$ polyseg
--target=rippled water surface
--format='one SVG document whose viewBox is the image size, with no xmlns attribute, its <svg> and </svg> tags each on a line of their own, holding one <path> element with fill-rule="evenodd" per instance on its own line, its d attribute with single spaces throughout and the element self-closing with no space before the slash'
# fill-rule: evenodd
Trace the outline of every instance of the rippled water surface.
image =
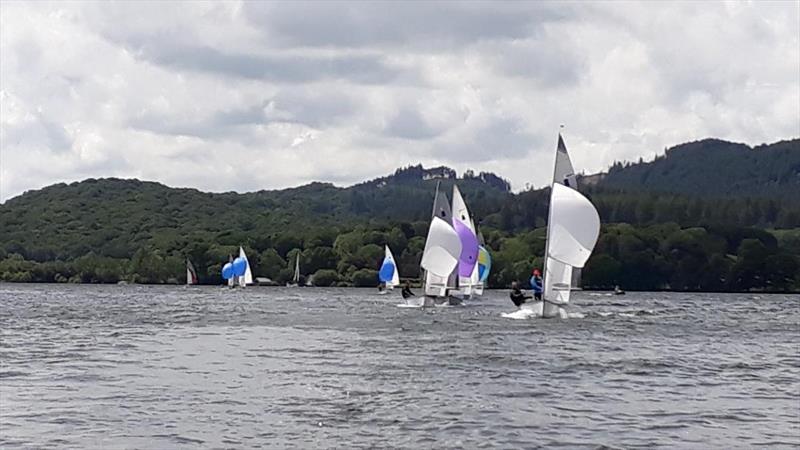
<svg viewBox="0 0 800 450">
<path fill-rule="evenodd" d="M 514 309 L 503 290 L 464 306 L 423 310 L 398 308 L 399 296 L 377 296 L 373 290 L 256 288 L 234 291 L 212 287 L 14 285 L 0 285 L 0 448 L 239 448 L 394 447 L 405 448 L 636 447 L 726 448 L 800 445 L 800 296 L 645 293 L 609 297 L 585 292 L 576 293 L 571 311 L 583 314 L 584 318 L 511 320 L 499 316 Z"/>
</svg>

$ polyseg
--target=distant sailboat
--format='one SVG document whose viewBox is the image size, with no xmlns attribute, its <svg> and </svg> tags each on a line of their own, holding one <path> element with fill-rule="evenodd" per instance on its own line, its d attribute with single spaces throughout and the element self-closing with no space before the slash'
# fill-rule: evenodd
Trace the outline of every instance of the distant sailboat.
<svg viewBox="0 0 800 450">
<path fill-rule="evenodd" d="M 582 268 L 590 256 L 599 236 L 600 220 L 597 211 L 590 201 L 576 190 L 577 180 L 562 136 L 559 133 L 554 169 L 554 175 L 552 184 L 546 242 L 544 272 L 544 301 L 542 305 L 542 317 L 555 317 L 560 315 L 561 307 L 569 303 L 573 279 L 573 270 Z"/>
<path fill-rule="evenodd" d="M 231 276 L 231 277 L 227 279 L 227 283 L 228 287 L 233 288 L 236 286 L 235 276 Z M 229 264 L 233 264 L 234 259 L 231 254 L 230 256 L 229 254 Z"/>
<path fill-rule="evenodd" d="M 387 244 L 385 247 L 385 256 L 379 272 L 379 280 L 383 285 L 384 289 L 379 292 L 385 294 L 394 289 L 394 287 L 398 286 L 400 282 L 398 269 L 394 258 L 390 249 Z"/>
<path fill-rule="evenodd" d="M 187 257 L 186 264 L 186 285 L 193 285 L 198 284 L 198 278 L 194 267 L 189 259 Z"/>
<path fill-rule="evenodd" d="M 300 253 L 297 254 L 297 255 L 294 274 L 291 282 L 286 284 L 287 287 L 298 287 L 300 282 Z"/>
<path fill-rule="evenodd" d="M 246 255 L 242 247 L 240 245 L 239 257 L 245 260 L 246 265 L 246 269 L 244 275 L 238 277 L 238 282 L 241 287 L 245 287 L 247 285 L 252 285 L 254 282 L 252 273 L 250 265 Z"/>
<path fill-rule="evenodd" d="M 481 244 L 479 247 L 478 260 L 478 264 L 476 264 L 476 269 L 475 273 L 477 276 L 477 282 L 474 291 L 475 295 L 482 295 L 490 273 L 491 267 L 491 257 L 489 252 L 483 243 L 481 238 L 479 235 L 479 241 Z"/>
</svg>

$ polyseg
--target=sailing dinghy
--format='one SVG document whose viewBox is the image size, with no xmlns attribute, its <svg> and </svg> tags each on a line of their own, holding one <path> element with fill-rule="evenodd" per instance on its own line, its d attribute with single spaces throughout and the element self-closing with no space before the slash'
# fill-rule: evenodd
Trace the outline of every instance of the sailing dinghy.
<svg viewBox="0 0 800 450">
<path fill-rule="evenodd" d="M 559 133 L 551 191 L 545 251 L 543 302 L 525 304 L 517 311 L 502 316 L 513 318 L 525 318 L 533 316 L 540 316 L 545 318 L 562 317 L 566 315 L 563 307 L 569 303 L 573 279 L 573 271 L 582 268 L 590 256 L 598 239 L 600 228 L 600 219 L 597 211 L 591 202 L 573 187 L 577 186 L 575 174 L 563 139 Z"/>
<path fill-rule="evenodd" d="M 478 280 L 477 274 L 478 240 L 475 230 L 474 224 L 458 187 L 453 185 L 452 224 L 462 244 L 462 248 L 458 263 L 458 268 L 457 281 L 458 289 L 452 292 L 462 299 L 469 299 L 473 294 L 473 289 Z"/>
<path fill-rule="evenodd" d="M 246 254 L 240 245 L 239 257 L 245 261 L 246 266 L 245 273 L 238 277 L 239 286 L 244 287 L 248 285 L 252 285 L 254 282 L 251 267 L 247 258 Z"/>
<path fill-rule="evenodd" d="M 461 240 L 452 225 L 451 209 L 445 194 L 439 190 L 440 184 L 437 184 L 431 221 L 420 266 L 423 270 L 423 296 L 406 299 L 406 303 L 397 306 L 415 307 L 432 306 L 448 299 L 449 291 L 455 288 L 456 279 L 454 275 L 462 249 Z"/>
<path fill-rule="evenodd" d="M 294 274 L 293 275 L 292 281 L 287 283 L 286 286 L 289 287 L 297 287 L 301 284 L 299 284 L 300 280 L 300 253 L 297 254 L 297 255 Z"/>
<path fill-rule="evenodd" d="M 383 285 L 384 289 L 378 293 L 384 295 L 391 291 L 400 284 L 398 268 L 390 248 L 386 244 L 385 249 L 385 257 L 379 271 L 379 280 Z"/>
<path fill-rule="evenodd" d="M 198 284 L 198 278 L 194 267 L 189 259 L 187 257 L 186 262 L 186 285 L 194 285 Z"/>
</svg>

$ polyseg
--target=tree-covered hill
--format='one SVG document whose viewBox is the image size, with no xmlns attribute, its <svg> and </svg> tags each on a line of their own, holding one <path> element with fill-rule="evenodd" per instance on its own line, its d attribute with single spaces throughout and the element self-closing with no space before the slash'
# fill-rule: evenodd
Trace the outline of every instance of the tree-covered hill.
<svg viewBox="0 0 800 450">
<path fill-rule="evenodd" d="M 707 139 L 672 147 L 651 162 L 625 165 L 616 162 L 607 173 L 589 177 L 590 181 L 607 190 L 617 189 L 631 192 L 640 189 L 657 192 L 668 192 L 707 197 L 747 197 L 768 198 L 800 204 L 800 139 L 788 140 L 754 147 L 715 139 Z"/>
<path fill-rule="evenodd" d="M 140 282 L 178 281 L 185 257 L 192 259 L 204 282 L 218 282 L 220 265 L 243 244 L 258 274 L 281 281 L 289 277 L 294 256 L 299 252 L 306 274 L 316 273 L 317 282 L 369 285 L 374 282 L 384 243 L 393 247 L 404 276 L 416 277 L 436 184 L 449 194 L 457 182 L 495 257 L 491 285 L 500 286 L 525 275 L 533 264 L 540 264 L 548 205 L 548 189 L 511 193 L 508 182 L 495 174 L 468 172 L 459 178 L 451 168 L 414 166 L 396 170 L 394 174 L 344 188 L 317 182 L 297 188 L 246 193 L 207 193 L 136 180 L 102 179 L 55 185 L 21 195 L 0 205 L 0 280 L 115 282 L 122 279 Z M 611 167 L 609 174 L 584 177 L 582 190 L 593 200 L 605 225 L 598 248 L 586 271 L 586 283 L 597 288 L 620 283 L 630 288 L 717 289 L 797 289 L 800 239 L 792 229 L 800 228 L 797 180 L 800 139 L 755 148 L 709 140 L 675 147 L 653 162 Z M 752 269 L 767 263 L 774 269 L 757 276 L 755 284 L 737 274 L 745 267 Z M 725 169 L 743 165 L 748 169 L 726 176 Z M 710 278 L 696 279 L 692 273 L 711 273 Z M 693 168 L 700 164 L 718 169 L 702 171 Z M 785 230 L 765 232 L 764 228 Z"/>
</svg>

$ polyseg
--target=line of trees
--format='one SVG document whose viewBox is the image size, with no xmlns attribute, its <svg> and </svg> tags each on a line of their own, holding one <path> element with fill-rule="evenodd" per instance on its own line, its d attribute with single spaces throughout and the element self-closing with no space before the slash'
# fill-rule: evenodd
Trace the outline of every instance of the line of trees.
<svg viewBox="0 0 800 450">
<path fill-rule="evenodd" d="M 420 221 L 375 225 L 360 225 L 347 230 L 332 227 L 304 228 L 268 235 L 244 232 L 227 233 L 223 236 L 197 233 L 189 237 L 161 238 L 157 244 L 141 247 L 129 258 L 97 254 L 92 251 L 71 260 L 34 261 L 18 253 L 0 250 L 0 280 L 15 282 L 56 282 L 115 283 L 121 281 L 140 283 L 185 283 L 185 259 L 189 258 L 197 269 L 200 283 L 219 284 L 221 267 L 242 243 L 247 252 L 255 276 L 269 278 L 280 284 L 291 279 L 295 259 L 299 254 L 302 270 L 317 286 L 375 286 L 385 244 L 389 245 L 396 257 L 401 277 L 417 279 L 428 223 Z M 800 291 L 800 229 L 767 232 L 761 229 L 729 226 L 682 227 L 674 223 L 646 226 L 619 224 L 604 225 L 596 248 L 583 273 L 583 286 L 592 289 L 606 289 L 618 284 L 629 290 Z M 514 280 L 527 280 L 533 267 L 542 267 L 546 230 L 542 227 L 515 233 L 484 226 L 482 230 L 493 259 L 489 287 L 507 287 Z"/>
</svg>

